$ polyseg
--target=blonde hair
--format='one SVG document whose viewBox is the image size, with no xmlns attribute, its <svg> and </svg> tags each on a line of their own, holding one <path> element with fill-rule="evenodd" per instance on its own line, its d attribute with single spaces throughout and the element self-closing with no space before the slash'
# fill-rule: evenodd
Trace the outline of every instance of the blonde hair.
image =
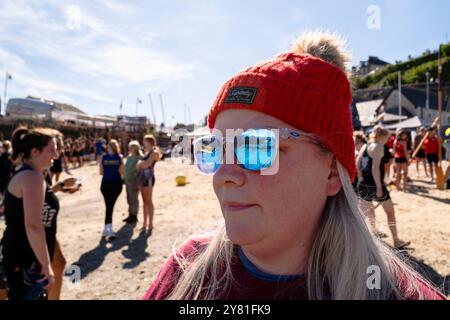
<svg viewBox="0 0 450 320">
<path fill-rule="evenodd" d="M 365 144 L 367 141 L 366 137 L 362 131 L 355 131 L 353 134 L 354 140 L 355 138 L 355 144 L 358 140 L 358 142 Z"/>
<path fill-rule="evenodd" d="M 422 278 L 389 248 L 370 233 L 362 211 L 358 206 L 358 199 L 354 191 L 347 170 L 336 160 L 337 168 L 342 186 L 337 195 L 328 198 L 308 260 L 307 279 L 308 299 L 376 299 L 402 298 L 402 294 L 409 295 L 415 294 L 419 299 L 424 297 L 415 280 Z M 227 236 L 223 222 L 213 236 L 208 244 L 194 256 L 186 257 L 179 253 L 174 252 L 173 256 L 180 266 L 182 273 L 168 299 L 220 299 L 233 286 L 238 286 L 233 276 L 232 265 L 234 254 L 234 245 Z M 341 39 L 334 34 L 314 32 L 305 35 L 296 42 L 293 50 L 297 52 L 308 53 L 326 60 L 344 70 L 348 56 L 343 52 Z M 369 268 L 374 266 L 380 269 L 381 276 L 379 289 L 369 290 L 367 285 Z M 380 134 L 384 129 L 380 127 L 374 131 Z"/>
<path fill-rule="evenodd" d="M 404 261 L 389 248 L 379 240 L 371 235 L 366 223 L 362 212 L 358 206 L 358 200 L 351 183 L 347 171 L 338 161 L 337 166 L 342 185 L 342 189 L 336 196 L 328 198 L 308 261 L 307 281 L 308 299 L 319 299 L 383 300 L 395 298 L 401 299 L 407 296 L 416 296 L 419 300 L 424 298 L 423 293 L 416 283 L 418 279 L 428 283 Z M 207 246 L 201 252 L 197 252 L 195 257 L 186 257 L 179 253 L 174 253 L 174 257 L 181 268 L 181 274 L 174 289 L 167 298 L 172 300 L 193 299 L 214 300 L 224 298 L 223 295 L 233 286 L 240 286 L 234 279 L 232 271 L 232 265 L 234 253 L 234 245 L 227 237 L 223 222 Z M 373 266 L 380 269 L 380 286 L 375 289 L 370 290 L 367 285 L 369 272 Z"/>
<path fill-rule="evenodd" d="M 143 138 L 144 143 L 146 141 L 150 142 L 153 145 L 151 146 L 156 146 L 156 139 L 153 135 L 149 134 L 147 136 L 146 134 Z"/>
<path fill-rule="evenodd" d="M 108 147 L 111 147 L 112 151 L 117 154 L 120 154 L 120 147 L 118 141 L 114 139 L 111 139 L 108 143 Z"/>
<path fill-rule="evenodd" d="M 6 140 L 2 142 L 4 150 L 6 151 L 10 151 L 11 147 L 11 142 L 8 140 Z"/>
<path fill-rule="evenodd" d="M 391 135 L 389 130 L 378 125 L 377 125 L 375 126 L 374 126 L 371 134 L 370 135 L 370 140 L 373 142 L 378 142 L 382 137 Z"/>
<path fill-rule="evenodd" d="M 131 147 L 136 147 L 137 149 L 137 154 L 141 156 L 142 156 L 142 153 L 140 143 L 136 140 L 131 140 L 128 144 L 129 153 L 131 154 Z"/>
<path fill-rule="evenodd" d="M 158 159 L 159 161 L 162 157 L 162 153 L 160 149 L 156 146 L 157 142 L 155 137 L 153 135 L 149 134 L 148 134 L 144 136 L 143 141 L 149 141 L 153 148 L 153 151 L 158 155 Z"/>
</svg>

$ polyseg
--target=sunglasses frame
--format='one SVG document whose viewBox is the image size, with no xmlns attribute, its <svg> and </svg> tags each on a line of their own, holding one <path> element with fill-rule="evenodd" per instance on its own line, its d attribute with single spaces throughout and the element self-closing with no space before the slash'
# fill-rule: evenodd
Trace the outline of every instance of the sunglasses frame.
<svg viewBox="0 0 450 320">
<path fill-rule="evenodd" d="M 264 127 L 248 129 L 244 131 L 237 135 L 223 137 L 213 134 L 203 136 L 196 139 L 192 142 L 194 153 L 194 162 L 197 166 L 200 172 L 204 174 L 214 174 L 219 168 L 223 163 L 223 154 L 226 150 L 227 143 L 232 143 L 233 149 L 233 159 L 236 160 L 237 158 L 234 142 L 238 136 L 242 136 L 245 132 L 248 132 L 254 130 L 267 130 L 272 132 L 276 136 L 275 145 L 277 149 L 276 155 L 274 160 L 278 161 L 278 156 L 279 140 L 281 139 L 286 140 L 290 139 L 297 140 L 302 137 L 312 137 L 313 135 L 302 131 L 285 128 Z M 206 172 L 199 168 L 198 163 L 197 157 L 196 146 L 208 137 L 215 138 L 215 142 L 220 144 L 220 146 L 222 149 L 221 161 L 217 163 L 214 163 L 215 168 L 213 172 Z M 266 170 L 266 167 L 262 167 L 256 170 L 249 169 L 245 164 L 241 163 L 236 163 L 243 168 L 250 171 L 259 171 Z M 228 156 L 226 160 L 229 160 Z M 273 162 L 269 167 L 273 165 Z M 235 164 L 234 160 L 232 163 Z M 229 161 L 225 162 L 228 163 Z"/>
</svg>

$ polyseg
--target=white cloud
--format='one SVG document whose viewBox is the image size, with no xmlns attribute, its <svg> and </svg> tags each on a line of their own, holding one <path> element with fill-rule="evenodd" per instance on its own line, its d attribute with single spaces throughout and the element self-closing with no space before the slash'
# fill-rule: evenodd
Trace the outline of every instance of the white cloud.
<svg viewBox="0 0 450 320">
<path fill-rule="evenodd" d="M 123 1 L 111 0 L 97 0 L 98 3 L 105 8 L 116 12 L 120 12 L 122 14 L 132 14 L 136 12 L 137 8 L 134 6 L 130 4 Z"/>
<path fill-rule="evenodd" d="M 157 86 L 177 80 L 191 77 L 194 66 L 184 62 L 179 62 L 169 53 L 156 49 L 151 46 L 160 35 L 158 31 L 148 30 L 142 26 L 139 31 L 139 24 L 133 24 L 133 33 L 127 33 L 125 28 L 108 16 L 108 11 L 132 14 L 136 10 L 133 6 L 115 1 L 96 1 L 108 10 L 97 12 L 87 5 L 80 6 L 80 27 L 75 30 L 68 29 L 66 21 L 68 5 L 57 1 L 28 3 L 2 1 L 0 5 L 0 18 L 2 22 L 0 28 L 0 49 L 8 64 L 8 68 L 17 75 L 17 80 L 26 92 L 34 93 L 78 95 L 105 102 L 117 102 L 111 98 L 96 93 L 94 89 L 108 88 L 126 85 L 144 86 L 151 81 Z M 40 68 L 45 65 L 59 69 L 55 79 L 67 74 L 67 80 L 83 77 L 86 81 L 76 86 L 62 84 L 44 79 L 30 68 L 25 60 L 28 55 L 43 62 Z M 47 70 L 46 75 L 51 78 L 53 70 Z M 89 88 L 81 88 L 82 84 L 89 85 Z"/>
<path fill-rule="evenodd" d="M 10 83 L 10 91 L 16 92 L 21 91 L 29 95 L 41 97 L 46 97 L 68 103 L 74 103 L 73 95 L 81 96 L 103 102 L 112 103 L 116 103 L 116 100 L 110 97 L 99 94 L 94 90 L 81 87 L 54 82 L 45 79 L 30 68 L 24 60 L 17 55 L 0 48 L 0 68 L 9 72 L 13 78 Z"/>
</svg>

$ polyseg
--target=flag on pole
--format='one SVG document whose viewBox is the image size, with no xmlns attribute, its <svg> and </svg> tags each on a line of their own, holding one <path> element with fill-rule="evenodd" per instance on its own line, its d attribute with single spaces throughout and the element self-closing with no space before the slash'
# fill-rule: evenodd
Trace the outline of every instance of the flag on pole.
<svg viewBox="0 0 450 320">
<path fill-rule="evenodd" d="M 138 97 L 136 100 L 136 117 L 138 114 L 138 105 L 141 104 L 142 104 L 142 100 Z"/>
</svg>

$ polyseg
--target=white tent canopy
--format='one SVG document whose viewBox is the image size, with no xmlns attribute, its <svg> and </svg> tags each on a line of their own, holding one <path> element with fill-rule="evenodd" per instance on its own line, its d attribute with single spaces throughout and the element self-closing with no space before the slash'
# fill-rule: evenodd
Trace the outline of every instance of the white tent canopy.
<svg viewBox="0 0 450 320">
<path fill-rule="evenodd" d="M 401 116 L 393 114 L 387 113 L 383 113 L 378 116 L 378 119 L 384 122 L 388 122 L 404 120 L 408 119 L 408 117 L 406 116 Z"/>
<path fill-rule="evenodd" d="M 423 125 L 420 120 L 417 116 L 416 116 L 395 124 L 385 126 L 385 128 L 390 129 L 399 129 L 417 128 Z"/>
<path fill-rule="evenodd" d="M 356 107 L 359 117 L 362 126 L 365 127 L 369 126 L 376 122 L 376 112 L 379 107 L 383 101 L 382 99 L 376 99 L 378 100 L 373 100 L 356 103 Z"/>
</svg>

